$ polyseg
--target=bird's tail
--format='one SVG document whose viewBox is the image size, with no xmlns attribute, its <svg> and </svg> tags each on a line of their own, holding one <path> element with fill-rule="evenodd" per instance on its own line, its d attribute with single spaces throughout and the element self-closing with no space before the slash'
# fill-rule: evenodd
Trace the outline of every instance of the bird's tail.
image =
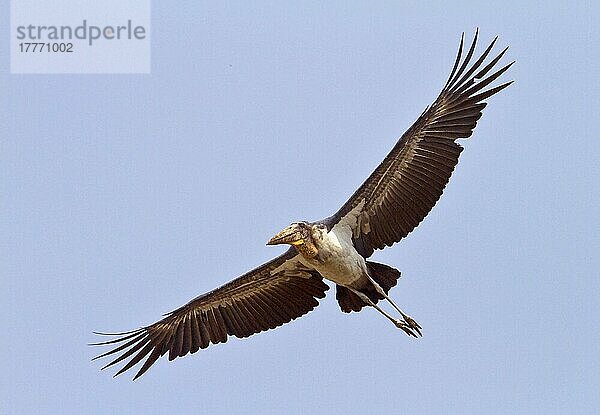
<svg viewBox="0 0 600 415">
<path fill-rule="evenodd" d="M 397 281 L 401 274 L 400 271 L 387 265 L 368 261 L 366 263 L 369 274 L 383 289 L 387 294 L 390 289 L 396 285 Z M 336 297 L 342 311 L 348 313 L 352 311 L 358 312 L 367 304 L 349 289 L 336 284 Z M 378 293 L 372 284 L 366 283 L 364 287 L 358 290 L 365 293 L 375 304 L 384 297 Z"/>
</svg>

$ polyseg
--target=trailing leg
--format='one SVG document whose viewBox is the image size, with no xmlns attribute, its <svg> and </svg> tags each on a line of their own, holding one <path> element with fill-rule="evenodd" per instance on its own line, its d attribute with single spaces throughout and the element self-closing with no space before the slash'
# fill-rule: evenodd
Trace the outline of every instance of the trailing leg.
<svg viewBox="0 0 600 415">
<path fill-rule="evenodd" d="M 371 300 L 367 295 L 349 287 L 347 288 L 360 298 L 367 304 L 373 307 L 391 321 L 397 327 L 403 330 L 408 336 L 418 337 L 414 331 L 415 329 L 409 325 L 405 320 L 395 319 L 384 310 Z M 420 336 L 420 333 L 417 329 L 417 332 Z"/>
</svg>

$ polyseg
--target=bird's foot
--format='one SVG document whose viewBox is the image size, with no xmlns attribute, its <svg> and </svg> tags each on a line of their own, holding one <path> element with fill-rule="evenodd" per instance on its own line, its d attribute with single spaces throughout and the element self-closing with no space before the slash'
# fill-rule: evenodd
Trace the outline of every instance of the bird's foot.
<svg viewBox="0 0 600 415">
<path fill-rule="evenodd" d="M 406 324 L 420 336 L 422 336 L 421 332 L 422 328 L 413 318 L 405 314 L 402 315 L 405 323 Z"/>
<path fill-rule="evenodd" d="M 409 336 L 411 336 L 417 338 L 417 333 L 420 337 L 421 336 L 420 327 L 418 324 L 411 319 L 412 322 L 415 323 L 418 328 L 413 327 L 409 323 L 404 320 L 398 319 L 397 318 L 394 322 L 395 325 L 402 330 Z"/>
</svg>

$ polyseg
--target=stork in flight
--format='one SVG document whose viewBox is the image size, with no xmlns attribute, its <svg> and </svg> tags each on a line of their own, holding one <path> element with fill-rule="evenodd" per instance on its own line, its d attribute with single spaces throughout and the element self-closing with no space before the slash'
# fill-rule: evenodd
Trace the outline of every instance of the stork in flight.
<svg viewBox="0 0 600 415">
<path fill-rule="evenodd" d="M 457 139 L 470 137 L 486 105 L 485 100 L 510 85 L 512 81 L 484 90 L 511 66 L 512 62 L 490 74 L 508 48 L 486 63 L 487 58 L 496 42 L 496 37 L 477 60 L 472 60 L 478 36 L 477 30 L 472 43 L 463 60 L 464 32 L 461 38 L 458 53 L 448 80 L 437 98 L 402 136 L 382 162 L 334 216 L 312 223 L 303 221 L 292 223 L 268 241 L 268 245 L 287 244 L 291 246 L 285 253 L 224 285 L 197 297 L 153 324 L 125 333 L 95 333 L 102 335 L 119 336 L 115 339 L 92 344 L 113 348 L 95 358 L 114 357 L 103 369 L 127 361 L 115 375 L 121 374 L 145 359 L 133 380 L 141 376 L 162 356 L 168 353 L 169 361 L 215 344 L 226 342 L 230 334 L 241 338 L 282 325 L 311 311 L 329 288 L 324 279 L 336 283 L 336 298 L 342 311 L 348 313 L 370 305 L 410 336 L 421 336 L 421 326 L 398 306 L 387 294 L 396 284 L 401 272 L 392 267 L 367 260 L 375 250 L 390 246 L 407 236 L 426 216 L 440 197 L 456 165 L 463 147 L 456 143 Z M 386 300 L 395 311 L 393 316 L 378 305 L 379 300 Z"/>
</svg>

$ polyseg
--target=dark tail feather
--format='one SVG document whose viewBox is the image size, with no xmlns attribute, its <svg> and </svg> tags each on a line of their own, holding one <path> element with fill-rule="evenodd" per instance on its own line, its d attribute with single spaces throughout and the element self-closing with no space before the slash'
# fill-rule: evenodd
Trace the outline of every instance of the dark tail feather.
<svg viewBox="0 0 600 415">
<path fill-rule="evenodd" d="M 387 294 L 391 288 L 395 286 L 397 282 L 401 275 L 400 271 L 394 268 L 387 265 L 378 263 L 372 262 L 367 261 L 367 268 L 371 276 L 384 290 Z M 381 295 L 377 293 L 378 299 L 384 299 Z"/>
<path fill-rule="evenodd" d="M 372 278 L 388 293 L 390 289 L 396 285 L 397 281 L 401 274 L 401 272 L 387 265 L 367 261 L 367 269 Z M 342 311 L 348 313 L 352 311 L 360 311 L 366 304 L 355 294 L 347 288 L 336 284 L 336 297 Z M 384 298 L 376 290 L 372 283 L 359 290 L 368 295 L 371 300 L 375 303 Z"/>
<path fill-rule="evenodd" d="M 336 285 L 336 298 L 339 304 L 342 311 L 346 313 L 353 311 L 359 312 L 366 304 L 355 294 L 348 289 L 340 285 Z"/>
</svg>

